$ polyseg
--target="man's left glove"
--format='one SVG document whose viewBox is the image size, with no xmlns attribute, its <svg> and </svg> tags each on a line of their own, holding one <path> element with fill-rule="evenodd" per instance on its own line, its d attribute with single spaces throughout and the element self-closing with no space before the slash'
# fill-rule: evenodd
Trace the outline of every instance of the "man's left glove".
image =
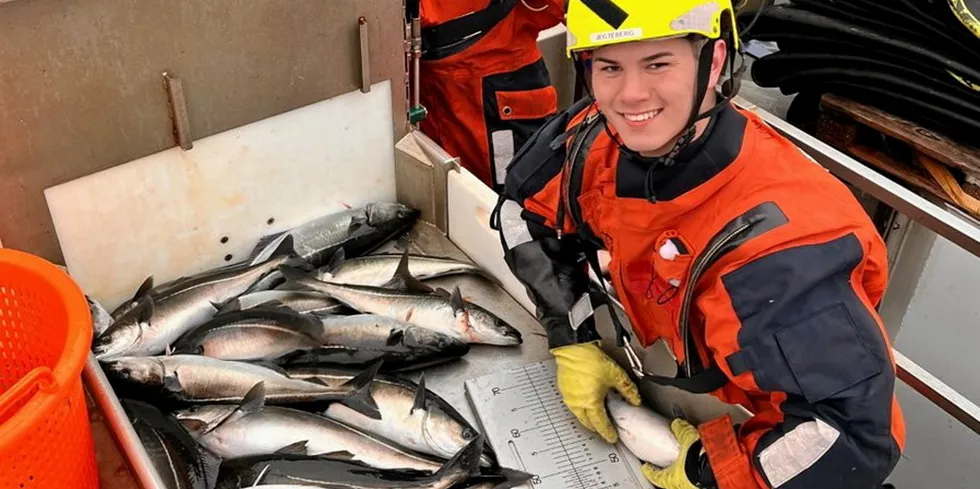
<svg viewBox="0 0 980 489">
<path fill-rule="evenodd" d="M 673 464 L 663 469 L 658 469 L 650 464 L 645 464 L 641 469 L 645 477 L 653 484 L 663 489 L 699 489 L 692 480 L 698 480 L 698 474 L 687 474 L 687 458 L 700 456 L 700 437 L 696 428 L 685 420 L 678 418 L 672 421 L 671 430 L 678 441 L 680 446 L 680 454 Z M 692 453 L 691 449 L 696 443 L 698 448 Z M 701 464 L 693 464 L 697 468 Z"/>
</svg>

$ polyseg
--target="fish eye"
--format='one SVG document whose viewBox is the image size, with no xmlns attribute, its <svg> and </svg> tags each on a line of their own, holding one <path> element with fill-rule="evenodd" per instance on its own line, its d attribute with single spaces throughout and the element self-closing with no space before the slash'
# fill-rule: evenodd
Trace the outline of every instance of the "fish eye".
<svg viewBox="0 0 980 489">
<path fill-rule="evenodd" d="M 466 440 L 470 440 L 474 438 L 475 434 L 473 430 L 467 429 L 463 431 L 462 435 L 465 441 Z"/>
</svg>

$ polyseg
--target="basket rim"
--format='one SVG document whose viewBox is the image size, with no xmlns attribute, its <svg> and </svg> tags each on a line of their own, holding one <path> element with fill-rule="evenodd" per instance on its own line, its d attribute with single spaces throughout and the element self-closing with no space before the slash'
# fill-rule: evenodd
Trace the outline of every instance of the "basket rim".
<svg viewBox="0 0 980 489">
<path fill-rule="evenodd" d="M 11 249 L 0 249 L 0 263 L 20 268 L 41 278 L 51 284 L 61 299 L 69 325 L 68 332 L 64 347 L 52 372 L 57 382 L 57 390 L 49 395 L 37 391 L 23 407 L 0 425 L 0 455 L 8 454 L 12 446 L 20 440 L 41 420 L 47 417 L 73 390 L 76 384 L 82 384 L 82 369 L 87 358 L 90 354 L 90 347 L 93 336 L 90 312 L 82 290 L 66 273 L 52 263 L 35 255 Z"/>
</svg>

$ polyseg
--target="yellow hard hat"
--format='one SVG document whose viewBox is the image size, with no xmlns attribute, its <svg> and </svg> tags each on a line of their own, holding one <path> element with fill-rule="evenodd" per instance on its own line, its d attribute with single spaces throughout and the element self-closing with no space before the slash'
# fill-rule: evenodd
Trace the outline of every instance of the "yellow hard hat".
<svg viewBox="0 0 980 489">
<path fill-rule="evenodd" d="M 576 51 L 591 50 L 602 46 L 627 42 L 685 36 L 689 34 L 698 34 L 710 39 L 718 39 L 722 33 L 722 20 L 726 15 L 731 26 L 732 49 L 740 49 L 740 42 L 736 33 L 734 8 L 731 0 L 569 0 L 566 13 L 567 41 L 567 56 Z"/>
</svg>

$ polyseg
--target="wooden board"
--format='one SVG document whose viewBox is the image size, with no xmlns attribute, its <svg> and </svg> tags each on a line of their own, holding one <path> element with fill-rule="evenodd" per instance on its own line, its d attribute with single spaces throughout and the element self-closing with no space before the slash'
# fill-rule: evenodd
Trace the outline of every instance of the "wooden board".
<svg viewBox="0 0 980 489">
<path fill-rule="evenodd" d="M 396 88 L 405 84 L 402 0 L 193 0 L 17 0 L 0 4 L 0 209 L 0 234 L 6 246 L 35 253 L 55 262 L 62 262 L 54 229 L 45 205 L 43 189 L 167 149 L 175 145 L 162 73 L 167 70 L 181 79 L 192 138 L 196 140 L 357 89 L 362 84 L 358 17 L 368 19 L 371 83 L 390 80 Z M 406 128 L 404 90 L 392 99 L 394 120 L 388 121 L 400 138 Z"/>
<path fill-rule="evenodd" d="M 453 243 L 475 263 L 495 277 L 512 297 L 533 315 L 536 309 L 530 300 L 524 287 L 514 276 L 504 260 L 503 250 L 498 232 L 489 227 L 489 219 L 497 201 L 497 195 L 488 187 L 468 171 L 460 167 L 459 172 L 450 172 L 448 180 L 449 226 L 448 234 Z"/>
<path fill-rule="evenodd" d="M 367 95 L 359 90 L 196 141 L 192 150 L 185 152 L 175 147 L 44 191 L 69 272 L 87 293 L 111 309 L 126 299 L 149 274 L 158 283 L 244 259 L 260 236 L 285 229 L 345 206 L 355 207 L 376 200 L 395 201 L 394 142 L 391 121 L 391 85 L 387 82 L 375 84 Z"/>
</svg>

